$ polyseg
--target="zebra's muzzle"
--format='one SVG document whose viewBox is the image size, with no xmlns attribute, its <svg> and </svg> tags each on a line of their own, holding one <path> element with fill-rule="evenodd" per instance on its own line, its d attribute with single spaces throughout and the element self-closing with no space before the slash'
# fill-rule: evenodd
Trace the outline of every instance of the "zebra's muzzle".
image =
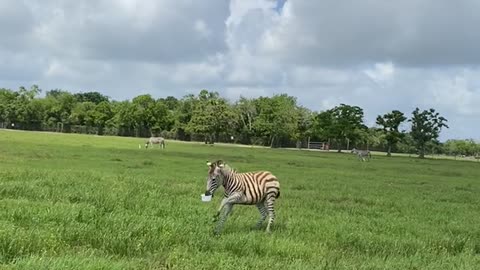
<svg viewBox="0 0 480 270">
<path fill-rule="evenodd" d="M 206 196 L 212 196 L 213 198 L 213 194 L 211 193 L 209 193 L 211 192 L 207 190 L 205 193 Z"/>
</svg>

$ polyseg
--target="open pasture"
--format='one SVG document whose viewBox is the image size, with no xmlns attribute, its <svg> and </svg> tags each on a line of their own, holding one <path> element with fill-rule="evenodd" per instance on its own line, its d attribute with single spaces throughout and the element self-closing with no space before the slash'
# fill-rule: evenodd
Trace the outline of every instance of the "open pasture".
<svg viewBox="0 0 480 270">
<path fill-rule="evenodd" d="M 270 266 L 274 269 L 478 269 L 480 265 L 480 163 L 447 160 L 420 160 L 416 158 L 373 156 L 371 162 L 361 162 L 352 154 L 343 154 L 198 144 L 166 141 L 166 149 L 138 149 L 145 139 L 30 132 L 0 131 L 0 269 L 265 269 Z M 214 237 L 212 219 L 221 199 L 222 187 L 210 203 L 202 202 L 199 195 L 205 191 L 207 170 L 206 160 L 223 159 L 238 171 L 269 170 L 280 178 L 281 195 L 276 204 L 277 217 L 270 235 L 251 229 L 258 217 L 258 210 L 253 206 L 235 206 L 220 237 Z"/>
</svg>

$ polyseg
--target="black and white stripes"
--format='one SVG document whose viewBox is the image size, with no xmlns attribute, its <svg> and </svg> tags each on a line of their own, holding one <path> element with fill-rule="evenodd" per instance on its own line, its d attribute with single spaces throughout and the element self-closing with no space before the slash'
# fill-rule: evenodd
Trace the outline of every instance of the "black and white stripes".
<svg viewBox="0 0 480 270">
<path fill-rule="evenodd" d="M 145 147 L 146 149 L 150 146 L 148 145 L 152 145 L 152 149 L 154 144 L 159 144 L 159 148 L 161 147 L 163 150 L 165 147 L 165 139 L 162 137 L 150 137 L 145 143 Z"/>
<path fill-rule="evenodd" d="M 276 177 L 268 171 L 264 171 L 239 173 L 233 170 L 226 164 L 220 160 L 213 163 L 207 162 L 209 169 L 207 181 L 207 186 L 206 195 L 212 195 L 219 186 L 224 185 L 224 197 L 218 210 L 214 218 L 218 223 L 214 234 L 219 234 L 227 217 L 230 213 L 234 204 L 256 205 L 259 211 L 261 216 L 256 225 L 257 229 L 261 226 L 264 220 L 269 217 L 266 231 L 270 233 L 270 228 L 274 221 L 275 217 L 274 205 L 275 201 L 280 195 L 280 185 Z M 225 208 L 224 214 L 220 217 L 221 211 Z"/>
<path fill-rule="evenodd" d="M 355 153 L 358 157 L 360 159 L 362 159 L 362 161 L 366 161 L 366 159 L 370 160 L 371 158 L 371 154 L 369 150 L 358 150 L 355 148 L 354 147 L 351 151 L 351 153 Z"/>
</svg>

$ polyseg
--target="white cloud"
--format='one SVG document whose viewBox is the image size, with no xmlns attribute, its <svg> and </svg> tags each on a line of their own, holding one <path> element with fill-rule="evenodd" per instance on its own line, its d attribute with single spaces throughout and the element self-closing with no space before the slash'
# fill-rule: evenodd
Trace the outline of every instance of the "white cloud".
<svg viewBox="0 0 480 270">
<path fill-rule="evenodd" d="M 252 97 L 284 92 L 297 97 L 301 104 L 316 110 L 328 109 L 341 103 L 361 106 L 365 111 L 367 123 L 373 123 L 376 116 L 397 108 L 409 116 L 417 106 L 423 109 L 433 107 L 448 119 L 451 129 L 445 131 L 442 138 L 455 137 L 474 137 L 479 139 L 480 127 L 470 124 L 480 117 L 480 56 L 477 52 L 480 41 L 480 33 L 475 28 L 480 22 L 476 11 L 480 9 L 480 2 L 472 0 L 449 2 L 407 0 L 400 2 L 373 0 L 365 2 L 287 0 L 279 10 L 277 0 L 210 0 L 200 1 L 178 0 L 103 0 L 91 2 L 44 0 L 5 0 L 0 2 L 0 36 L 5 37 L 0 44 L 0 87 L 16 88 L 37 83 L 43 89 L 63 88 L 72 91 L 99 90 L 116 99 L 131 98 L 142 93 L 150 93 L 156 96 L 174 95 L 178 97 L 204 89 L 217 91 L 234 100 L 241 95 Z"/>
<path fill-rule="evenodd" d="M 197 20 L 196 22 L 195 20 L 194 27 L 195 31 L 196 31 L 201 35 L 206 38 L 208 38 L 212 33 L 212 31 L 211 31 L 203 20 Z"/>
<path fill-rule="evenodd" d="M 461 73 L 450 78 L 446 76 L 441 76 L 440 78 L 436 78 L 428 83 L 429 96 L 433 97 L 427 101 L 429 105 L 448 110 L 456 114 L 469 116 L 480 115 L 480 89 L 475 89 L 471 86 L 468 78 Z"/>
<path fill-rule="evenodd" d="M 374 82 L 380 84 L 384 82 L 387 82 L 393 78 L 394 72 L 395 71 L 394 66 L 391 62 L 386 62 L 388 63 L 376 63 L 373 69 L 367 69 L 364 71 L 367 76 L 371 78 Z"/>
</svg>

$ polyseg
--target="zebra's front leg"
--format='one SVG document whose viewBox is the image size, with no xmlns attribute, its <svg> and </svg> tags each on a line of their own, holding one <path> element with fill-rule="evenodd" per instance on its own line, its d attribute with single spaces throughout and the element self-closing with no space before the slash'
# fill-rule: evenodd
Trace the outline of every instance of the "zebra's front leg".
<svg viewBox="0 0 480 270">
<path fill-rule="evenodd" d="M 225 211 L 223 215 L 220 218 L 214 231 L 214 235 L 219 235 L 227 218 L 231 211 L 233 207 L 233 204 L 229 203 L 228 203 L 226 204 L 225 205 Z"/>
<path fill-rule="evenodd" d="M 256 224 L 254 228 L 257 229 L 259 229 L 260 228 L 262 224 L 265 220 L 268 214 L 267 212 L 267 208 L 265 206 L 265 202 L 261 202 L 256 205 L 259 211 L 261 216 L 257 223 Z"/>
<path fill-rule="evenodd" d="M 223 208 L 226 204 L 228 200 L 228 198 L 224 198 L 221 203 L 218 209 L 216 214 L 213 217 L 213 222 L 217 222 L 221 212 Z"/>
</svg>

